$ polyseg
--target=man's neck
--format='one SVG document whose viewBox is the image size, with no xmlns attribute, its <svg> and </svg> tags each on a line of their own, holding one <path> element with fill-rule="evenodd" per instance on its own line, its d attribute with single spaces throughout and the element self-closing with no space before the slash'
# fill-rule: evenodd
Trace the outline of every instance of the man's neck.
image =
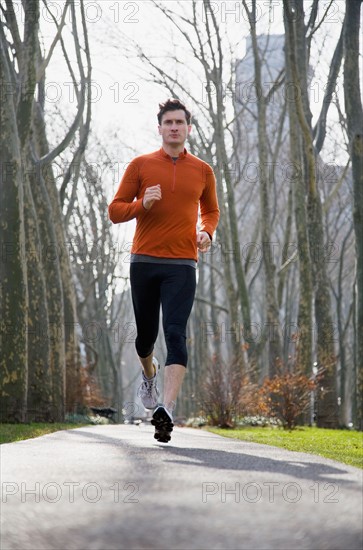
<svg viewBox="0 0 363 550">
<path fill-rule="evenodd" d="M 171 147 L 163 143 L 162 146 L 162 147 L 165 152 L 166 153 L 172 157 L 178 157 L 180 153 L 183 153 L 184 151 L 184 143 L 183 145 L 179 145 L 175 147 Z"/>
</svg>

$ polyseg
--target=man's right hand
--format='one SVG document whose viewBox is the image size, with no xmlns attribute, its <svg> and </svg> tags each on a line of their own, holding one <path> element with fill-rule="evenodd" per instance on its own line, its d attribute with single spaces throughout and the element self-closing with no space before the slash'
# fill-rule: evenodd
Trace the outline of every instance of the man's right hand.
<svg viewBox="0 0 363 550">
<path fill-rule="evenodd" d="M 156 200 L 160 200 L 162 198 L 160 185 L 158 184 L 159 185 L 148 187 L 145 191 L 145 193 L 143 199 L 143 205 L 146 210 L 149 210 L 152 206 Z"/>
</svg>

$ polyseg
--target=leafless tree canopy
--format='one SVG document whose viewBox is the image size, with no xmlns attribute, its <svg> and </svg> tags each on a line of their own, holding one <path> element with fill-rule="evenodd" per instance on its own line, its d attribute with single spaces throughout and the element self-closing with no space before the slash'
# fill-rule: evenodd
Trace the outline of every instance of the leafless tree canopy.
<svg viewBox="0 0 363 550">
<path fill-rule="evenodd" d="M 208 395 L 223 399 L 221 418 L 232 420 L 234 407 L 243 409 L 244 387 L 258 388 L 266 377 L 273 378 L 281 368 L 312 378 L 319 373 L 312 417 L 320 427 L 362 426 L 363 318 L 363 168 L 360 38 L 361 1 L 340 3 L 342 16 L 334 28 L 334 48 L 324 51 L 335 7 L 334 1 L 321 8 L 318 1 L 284 0 L 278 8 L 272 3 L 264 8 L 269 25 L 262 27 L 258 0 L 240 2 L 232 34 L 223 6 L 211 1 L 171 2 L 148 1 L 163 32 L 163 56 L 154 56 L 152 50 L 120 32 L 103 39 L 106 47 L 117 45 L 119 69 L 128 57 L 137 59 L 140 77 L 160 91 L 161 98 L 178 96 L 192 108 L 194 128 L 187 147 L 214 167 L 221 213 L 220 223 L 210 252 L 199 259 L 197 297 L 189 325 L 190 366 L 177 411 L 183 417 L 200 415 Z M 89 404 L 113 406 L 137 415 L 136 393 L 138 369 L 133 345 L 134 329 L 126 270 L 107 216 L 107 201 L 101 174 L 113 164 L 105 146 L 92 133 L 92 54 L 83 2 L 64 1 L 60 18 L 55 16 L 45 0 L 20 3 L 1 0 L 1 43 L 0 230 L 2 251 L 0 291 L 1 303 L 1 419 L 6 421 L 57 420 Z M 55 130 L 44 102 L 47 73 L 57 51 L 61 52 L 75 90 L 76 102 L 67 114 L 56 108 L 51 114 L 60 118 Z M 40 10 L 46 10 L 55 35 L 46 49 L 44 45 Z M 282 34 L 273 34 L 272 13 L 283 22 Z M 319 110 L 316 114 L 315 81 L 319 86 Z M 241 26 L 237 39 L 233 36 L 240 20 Z M 319 58 L 328 59 L 325 71 Z M 162 338 L 158 350 L 163 356 Z"/>
</svg>

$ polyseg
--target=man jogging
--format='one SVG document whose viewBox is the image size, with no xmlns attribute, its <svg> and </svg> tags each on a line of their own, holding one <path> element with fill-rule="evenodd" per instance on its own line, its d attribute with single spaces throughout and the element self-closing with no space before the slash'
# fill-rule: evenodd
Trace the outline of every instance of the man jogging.
<svg viewBox="0 0 363 550">
<path fill-rule="evenodd" d="M 113 223 L 121 223 L 136 218 L 137 222 L 131 253 L 130 276 L 132 298 L 137 330 L 136 349 L 142 368 L 142 383 L 139 390 L 139 395 L 145 408 L 154 409 L 152 423 L 155 427 L 155 439 L 161 442 L 168 442 L 173 428 L 173 410 L 187 368 L 186 327 L 195 296 L 198 250 L 204 252 L 208 250 L 219 219 L 219 214 L 214 173 L 209 165 L 185 150 L 184 145 L 191 130 L 191 114 L 179 100 L 171 99 L 159 105 L 158 129 L 162 139 L 162 147 L 157 151 L 137 157 L 128 165 L 117 192 L 109 207 L 109 217 Z M 158 335 L 160 304 L 162 308 L 164 332 L 167 350 L 164 378 L 164 401 L 158 404 L 159 392 L 157 385 L 158 363 L 153 354 L 154 345 Z M 197 230 L 199 206 L 200 210 L 200 229 Z"/>
</svg>

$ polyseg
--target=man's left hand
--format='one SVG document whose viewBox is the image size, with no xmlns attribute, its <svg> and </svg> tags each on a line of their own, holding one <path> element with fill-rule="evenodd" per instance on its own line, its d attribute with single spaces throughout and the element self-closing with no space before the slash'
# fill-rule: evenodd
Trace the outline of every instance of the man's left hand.
<svg viewBox="0 0 363 550">
<path fill-rule="evenodd" d="M 206 231 L 202 231 L 197 233 L 197 248 L 202 252 L 207 252 L 211 245 L 211 240 L 208 233 Z"/>
</svg>

